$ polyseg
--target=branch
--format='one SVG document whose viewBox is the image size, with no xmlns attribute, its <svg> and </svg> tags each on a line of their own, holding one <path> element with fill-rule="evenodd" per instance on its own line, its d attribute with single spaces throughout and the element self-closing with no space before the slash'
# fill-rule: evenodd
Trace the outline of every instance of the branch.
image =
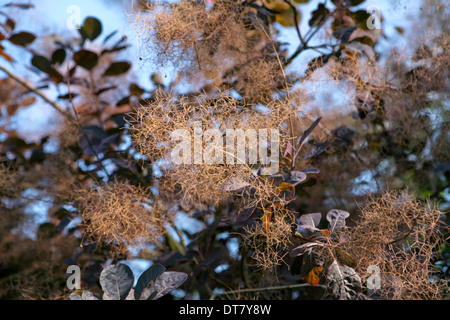
<svg viewBox="0 0 450 320">
<path fill-rule="evenodd" d="M 296 284 L 283 286 L 279 286 L 260 288 L 256 288 L 242 289 L 227 291 L 220 293 L 216 293 L 211 296 L 210 300 L 214 300 L 216 296 L 225 295 L 230 295 L 243 293 L 254 292 L 260 292 L 271 291 L 288 289 L 292 289 L 304 287 L 320 287 L 325 289 L 328 288 L 324 285 L 318 285 L 314 286 L 307 283 L 304 283 L 300 284 Z"/>
<path fill-rule="evenodd" d="M 26 88 L 39 96 L 46 102 L 52 106 L 53 108 L 64 116 L 71 121 L 75 120 L 72 115 L 65 110 L 55 102 L 50 99 L 42 92 L 38 89 L 34 88 L 29 82 L 23 79 L 14 74 L 7 69 L 0 65 L 0 70 L 4 71 L 7 75 Z"/>
<path fill-rule="evenodd" d="M 302 36 L 299 28 L 298 13 L 296 7 L 292 4 L 290 0 L 284 0 L 291 8 L 294 12 L 294 18 L 295 26 L 299 39 L 304 47 L 308 46 L 307 45 Z"/>
<path fill-rule="evenodd" d="M 60 113 L 82 130 L 82 132 L 87 141 L 88 145 L 93 151 L 99 162 L 108 179 L 112 179 L 103 164 L 101 159 L 99 157 L 98 153 L 92 145 L 89 138 L 86 133 L 84 129 L 80 124 L 78 120 L 56 103 L 49 98 L 42 92 L 38 89 L 34 88 L 29 82 L 19 77 L 8 70 L 2 66 L 0 66 L 0 70 L 4 71 L 6 74 L 17 82 L 36 94 L 42 98 L 46 102 L 51 105 L 54 109 Z M 77 115 L 75 108 L 74 110 L 75 115 Z M 69 91 L 70 89 L 70 82 L 69 84 Z"/>
<path fill-rule="evenodd" d="M 289 65 L 302 51 L 309 49 L 316 49 L 316 47 L 311 47 L 307 44 L 312 38 L 321 28 L 329 18 L 330 14 L 328 14 L 321 20 L 315 25 L 311 26 L 311 28 L 307 33 L 305 36 L 308 37 L 304 40 L 303 40 L 301 44 L 288 60 L 286 61 L 285 66 Z"/>
</svg>

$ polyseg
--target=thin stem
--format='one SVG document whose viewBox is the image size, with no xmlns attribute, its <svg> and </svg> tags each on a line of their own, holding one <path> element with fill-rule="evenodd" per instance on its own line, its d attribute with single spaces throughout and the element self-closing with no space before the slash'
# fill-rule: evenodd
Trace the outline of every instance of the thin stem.
<svg viewBox="0 0 450 320">
<path fill-rule="evenodd" d="M 227 291 L 220 293 L 216 293 L 211 296 L 210 300 L 214 300 L 216 296 L 227 295 L 231 295 L 244 293 L 255 292 L 263 292 L 281 290 L 289 289 L 293 289 L 305 287 L 311 287 L 313 286 L 307 283 L 303 283 L 301 284 L 295 284 L 283 286 L 266 287 L 262 288 L 256 288 L 242 289 Z M 326 289 L 326 286 L 322 285 L 317 285 L 313 287 L 321 287 Z"/>
<path fill-rule="evenodd" d="M 314 46 L 312 47 L 308 46 L 308 43 L 312 38 L 321 28 L 328 19 L 330 15 L 327 15 L 314 26 L 310 27 L 312 28 L 307 32 L 306 37 L 307 37 L 301 44 L 298 48 L 287 61 L 286 60 L 285 66 L 289 65 L 302 51 L 309 49 L 316 49 L 318 48 Z"/>
<path fill-rule="evenodd" d="M 0 70 L 4 71 L 10 77 L 20 84 L 22 85 L 29 90 L 35 93 L 39 96 L 56 110 L 64 116 L 71 121 L 75 120 L 72 115 L 71 115 L 65 110 L 55 102 L 50 99 L 42 92 L 38 89 L 34 88 L 29 82 L 19 77 L 11 72 L 7 69 L 2 66 L 0 66 Z"/>
<path fill-rule="evenodd" d="M 291 8 L 294 12 L 294 18 L 295 26 L 299 39 L 303 46 L 306 46 L 306 42 L 304 40 L 302 36 L 299 28 L 298 13 L 295 6 L 289 1 L 291 0 L 284 0 Z"/>
</svg>

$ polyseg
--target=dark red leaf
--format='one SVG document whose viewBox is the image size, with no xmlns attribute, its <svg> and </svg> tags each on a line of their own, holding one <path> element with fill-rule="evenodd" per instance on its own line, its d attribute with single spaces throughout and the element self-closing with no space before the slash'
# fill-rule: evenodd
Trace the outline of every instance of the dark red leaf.
<svg viewBox="0 0 450 320">
<path fill-rule="evenodd" d="M 91 51 L 85 50 L 84 49 L 75 53 L 73 57 L 74 61 L 80 66 L 88 70 L 91 70 L 97 64 L 98 60 L 98 55 L 95 53 Z"/>
<path fill-rule="evenodd" d="M 113 62 L 104 73 L 104 76 L 116 76 L 121 75 L 125 73 L 130 69 L 131 65 L 129 62 Z"/>
<path fill-rule="evenodd" d="M 13 3 L 9 3 L 3 6 L 10 7 L 17 7 L 23 9 L 35 8 L 33 4 Z"/>
<path fill-rule="evenodd" d="M 28 32 L 21 32 L 13 34 L 9 37 L 9 41 L 16 45 L 22 46 L 24 47 L 32 43 L 36 38 L 36 36 Z"/>
</svg>

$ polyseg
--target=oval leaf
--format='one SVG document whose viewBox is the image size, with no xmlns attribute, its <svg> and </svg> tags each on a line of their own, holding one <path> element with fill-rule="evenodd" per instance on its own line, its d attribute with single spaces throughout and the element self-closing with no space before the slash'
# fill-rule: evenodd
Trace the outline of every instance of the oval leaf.
<svg viewBox="0 0 450 320">
<path fill-rule="evenodd" d="M 282 198 L 287 201 L 293 200 L 295 197 L 295 188 L 293 184 L 285 182 L 282 182 L 278 187 L 278 195 L 281 199 Z"/>
<path fill-rule="evenodd" d="M 117 76 L 125 73 L 130 69 L 131 65 L 129 62 L 115 62 L 111 64 L 106 71 L 105 70 L 104 76 Z"/>
<path fill-rule="evenodd" d="M 306 173 L 299 171 L 291 171 L 290 173 L 290 177 L 288 181 L 288 183 L 292 184 L 294 186 L 306 180 L 307 176 Z"/>
<path fill-rule="evenodd" d="M 9 30 L 7 31 L 12 32 L 14 30 L 16 23 L 15 25 L 15 21 L 11 20 L 13 19 L 7 18 L 6 22 L 6 26 L 7 26 Z"/>
<path fill-rule="evenodd" d="M 358 294 L 362 288 L 361 280 L 355 270 L 347 266 L 343 265 L 339 265 L 336 260 L 330 265 L 327 271 L 327 281 L 329 282 L 329 286 L 331 290 L 330 294 L 333 298 L 341 300 L 352 300 L 358 298 Z"/>
<path fill-rule="evenodd" d="M 74 53 L 74 54 L 73 58 L 77 65 L 78 65 L 88 70 L 90 70 L 97 64 L 98 60 L 98 55 L 95 53 L 91 51 L 85 50 L 84 49 Z"/>
<path fill-rule="evenodd" d="M 145 300 L 150 299 L 155 300 L 169 293 L 179 287 L 187 279 L 188 275 L 182 272 L 176 272 L 168 271 L 160 275 L 153 284 L 150 288 L 145 289 L 141 296 L 141 300 Z"/>
<path fill-rule="evenodd" d="M 305 225 L 313 227 L 317 227 L 320 222 L 322 215 L 321 213 L 312 213 L 308 214 L 303 214 L 299 219 L 301 225 Z"/>
<path fill-rule="evenodd" d="M 124 300 L 127 296 L 133 286 L 134 282 L 134 278 L 132 270 L 126 265 L 122 264 L 116 264 L 108 267 L 103 270 L 100 276 L 100 284 L 103 290 L 111 299 L 116 300 Z"/>
<path fill-rule="evenodd" d="M 342 210 L 335 209 L 333 209 L 328 212 L 326 218 L 328 222 L 329 220 L 329 226 L 328 228 L 330 232 L 331 233 L 336 230 L 342 229 L 345 225 L 345 219 L 351 215 L 347 212 Z"/>
<path fill-rule="evenodd" d="M 353 18 L 358 25 L 359 23 L 360 28 L 364 30 L 369 30 L 368 24 L 367 22 L 368 20 L 371 16 L 371 14 L 365 10 L 359 10 L 355 12 L 352 12 Z"/>
<path fill-rule="evenodd" d="M 102 30 L 102 26 L 101 22 L 97 19 L 93 17 L 88 17 L 84 20 L 83 24 L 79 30 L 80 33 L 84 39 L 88 39 L 92 41 L 98 37 L 101 34 Z"/>
<path fill-rule="evenodd" d="M 155 279 L 159 276 L 164 273 L 165 269 L 165 267 L 159 264 L 154 264 L 149 268 L 145 271 L 143 272 L 139 278 L 135 288 L 135 294 L 137 300 L 141 295 L 144 289 Z"/>
<path fill-rule="evenodd" d="M 56 50 L 55 50 L 52 55 L 51 59 L 51 63 L 61 65 L 64 61 L 66 57 L 66 53 L 64 49 L 60 48 Z"/>
<path fill-rule="evenodd" d="M 16 45 L 22 46 L 24 47 L 32 43 L 36 38 L 36 36 L 28 32 L 21 32 L 13 34 L 9 37 L 9 41 Z"/>
<path fill-rule="evenodd" d="M 31 64 L 38 69 L 43 72 L 48 73 L 50 69 L 51 65 L 50 61 L 47 58 L 43 56 L 38 55 L 34 55 L 31 61 Z"/>
<path fill-rule="evenodd" d="M 257 206 L 257 201 L 255 201 L 250 204 L 250 205 L 243 208 L 238 211 L 237 215 L 236 222 L 242 222 L 247 220 L 251 217 L 255 210 Z"/>
</svg>

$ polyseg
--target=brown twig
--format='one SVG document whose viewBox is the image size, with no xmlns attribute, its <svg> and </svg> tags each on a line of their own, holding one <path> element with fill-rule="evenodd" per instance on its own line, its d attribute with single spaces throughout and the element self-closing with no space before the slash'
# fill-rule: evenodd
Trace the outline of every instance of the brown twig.
<svg viewBox="0 0 450 320">
<path fill-rule="evenodd" d="M 29 82 L 21 78 L 14 74 L 4 67 L 0 65 L 0 70 L 4 71 L 7 75 L 26 88 L 39 96 L 56 110 L 72 122 L 75 121 L 74 117 L 69 113 L 62 107 L 55 102 L 53 101 L 49 98 L 42 92 L 38 89 L 33 87 Z"/>
<path fill-rule="evenodd" d="M 283 286 L 266 287 L 262 288 L 256 288 L 240 289 L 222 292 L 223 293 L 214 293 L 210 298 L 210 300 L 215 300 L 216 296 L 227 295 L 231 295 L 244 293 L 255 292 L 260 292 L 273 291 L 289 289 L 293 289 L 305 287 L 313 287 L 313 286 L 308 283 L 304 283 L 300 284 L 295 284 Z M 325 289 L 328 288 L 324 285 L 316 285 L 315 287 L 320 287 Z"/>
</svg>

